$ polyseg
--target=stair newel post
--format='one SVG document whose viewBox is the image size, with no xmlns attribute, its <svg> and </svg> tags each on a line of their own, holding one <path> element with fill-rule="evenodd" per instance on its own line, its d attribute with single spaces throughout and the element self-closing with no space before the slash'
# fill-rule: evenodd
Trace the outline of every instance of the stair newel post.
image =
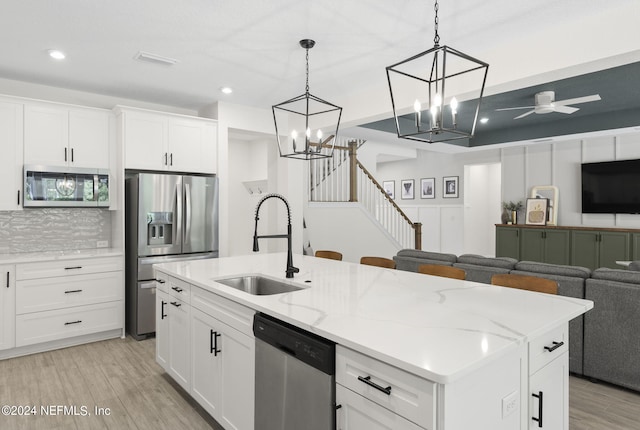
<svg viewBox="0 0 640 430">
<path fill-rule="evenodd" d="M 357 159 L 356 155 L 357 149 L 357 141 L 351 141 L 348 143 L 349 151 L 350 174 L 349 183 L 350 194 L 349 201 L 352 202 L 358 202 L 357 189 Z"/>
<path fill-rule="evenodd" d="M 417 250 L 421 250 L 422 235 L 422 231 L 421 230 L 422 224 L 418 222 L 419 223 L 413 223 L 414 232 L 415 240 L 415 249 Z"/>
</svg>

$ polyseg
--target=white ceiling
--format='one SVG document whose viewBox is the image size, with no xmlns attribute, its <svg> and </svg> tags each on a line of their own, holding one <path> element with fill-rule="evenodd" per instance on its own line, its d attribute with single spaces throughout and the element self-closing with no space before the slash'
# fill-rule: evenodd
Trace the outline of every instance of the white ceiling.
<svg viewBox="0 0 640 430">
<path fill-rule="evenodd" d="M 173 106 L 196 111 L 220 99 L 240 104 L 265 108 L 302 93 L 304 89 L 304 51 L 298 44 L 299 39 L 312 38 L 318 43 L 310 52 L 310 92 L 334 103 L 353 105 L 350 94 L 367 92 L 367 88 L 387 88 L 384 67 L 433 46 L 433 3 L 429 1 L 405 0 L 49 0 L 3 0 L 0 17 L 0 78 L 23 81 Z M 623 30 L 638 33 L 638 29 L 625 30 L 611 19 L 627 16 L 638 9 L 639 0 L 547 0 L 525 1 L 501 0 L 443 0 L 440 5 L 440 42 L 490 62 L 489 85 L 496 86 L 531 75 L 628 51 L 640 48 Z M 137 61 L 133 57 L 141 50 L 180 60 L 175 66 L 163 66 Z M 577 43 L 575 29 L 598 22 L 602 27 L 588 29 L 579 37 L 601 41 L 600 46 L 591 42 Z M 52 48 L 63 50 L 68 55 L 65 61 L 53 61 L 45 52 Z M 235 92 L 227 97 L 218 91 L 221 86 L 232 86 Z M 378 91 L 383 105 L 389 104 L 387 96 Z"/>
</svg>

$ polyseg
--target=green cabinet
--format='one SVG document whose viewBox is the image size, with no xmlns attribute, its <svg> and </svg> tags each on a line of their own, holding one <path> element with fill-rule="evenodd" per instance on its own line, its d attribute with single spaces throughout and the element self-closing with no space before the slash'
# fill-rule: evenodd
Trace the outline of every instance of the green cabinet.
<svg viewBox="0 0 640 430">
<path fill-rule="evenodd" d="M 631 247 L 632 245 L 630 260 L 640 260 L 640 233 L 634 233 L 632 234 L 631 235 Z"/>
<path fill-rule="evenodd" d="M 570 230 L 557 229 L 523 228 L 520 233 L 520 260 L 525 261 L 532 261 L 563 265 L 569 265 L 571 256 L 570 251 Z"/>
<path fill-rule="evenodd" d="M 627 232 L 576 230 L 572 232 L 571 255 L 571 264 L 577 266 L 581 266 L 589 268 L 593 270 L 600 267 L 617 268 L 622 268 L 615 262 L 621 260 L 631 260 L 631 234 Z"/>
<path fill-rule="evenodd" d="M 516 227 L 496 226 L 496 257 L 510 257 L 520 260 L 520 246 L 519 241 L 520 233 L 520 229 Z"/>
</svg>

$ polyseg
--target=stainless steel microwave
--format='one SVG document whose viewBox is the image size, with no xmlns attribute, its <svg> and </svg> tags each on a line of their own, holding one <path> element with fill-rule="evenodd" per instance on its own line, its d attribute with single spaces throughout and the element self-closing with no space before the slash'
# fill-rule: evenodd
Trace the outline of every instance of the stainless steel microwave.
<svg viewBox="0 0 640 430">
<path fill-rule="evenodd" d="M 109 207 L 109 171 L 104 169 L 94 169 L 63 167 L 56 167 L 36 165 L 24 165 L 24 190 L 23 207 Z"/>
</svg>

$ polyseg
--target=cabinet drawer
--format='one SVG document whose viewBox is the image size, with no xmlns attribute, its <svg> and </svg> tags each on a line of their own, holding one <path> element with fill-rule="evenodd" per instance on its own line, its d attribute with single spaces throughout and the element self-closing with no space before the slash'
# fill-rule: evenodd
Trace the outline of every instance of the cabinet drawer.
<svg viewBox="0 0 640 430">
<path fill-rule="evenodd" d="M 251 309 L 220 296 L 193 285 L 191 295 L 191 305 L 203 312 L 248 335 L 253 338 L 253 319 L 256 312 Z"/>
<path fill-rule="evenodd" d="M 336 351 L 336 382 L 393 412 L 429 430 L 435 429 L 436 417 L 436 384 L 377 360 L 338 345 Z M 376 388 L 369 384 L 375 384 L 382 389 Z M 380 390 L 386 388 L 387 392 Z"/>
<path fill-rule="evenodd" d="M 16 282 L 16 313 L 19 314 L 72 307 L 75 306 L 121 300 L 124 298 L 122 272 L 108 272 L 104 273 L 44 279 L 35 279 Z"/>
<path fill-rule="evenodd" d="M 159 290 L 168 294 L 169 292 L 169 277 L 166 273 L 155 270 L 154 272 L 154 276 L 156 280 L 156 286 Z"/>
<path fill-rule="evenodd" d="M 124 305 L 122 301 L 101 304 L 82 306 L 74 308 L 63 309 L 19 315 L 16 318 L 16 347 L 18 347 L 104 331 L 122 328 L 122 324 Z"/>
<path fill-rule="evenodd" d="M 71 260 L 53 261 L 33 263 L 18 264 L 16 268 L 16 280 L 23 280 L 45 278 L 104 272 L 116 271 L 124 269 L 121 257 L 101 257 L 97 258 L 77 259 Z"/>
<path fill-rule="evenodd" d="M 398 430 L 421 430 L 422 428 L 400 416 L 341 386 L 337 384 L 336 391 L 336 402 L 339 406 L 336 412 L 336 423 L 339 430 L 357 429 L 376 430 L 385 430 L 389 429 Z"/>
<path fill-rule="evenodd" d="M 529 374 L 531 375 L 544 366 L 568 350 L 568 325 L 566 323 L 532 340 L 529 344 Z"/>
<path fill-rule="evenodd" d="M 169 277 L 167 282 L 165 282 L 165 286 L 168 284 L 167 290 L 170 295 L 180 300 L 185 303 L 190 304 L 190 298 L 191 286 L 190 284 L 179 279 L 173 277 Z"/>
</svg>

